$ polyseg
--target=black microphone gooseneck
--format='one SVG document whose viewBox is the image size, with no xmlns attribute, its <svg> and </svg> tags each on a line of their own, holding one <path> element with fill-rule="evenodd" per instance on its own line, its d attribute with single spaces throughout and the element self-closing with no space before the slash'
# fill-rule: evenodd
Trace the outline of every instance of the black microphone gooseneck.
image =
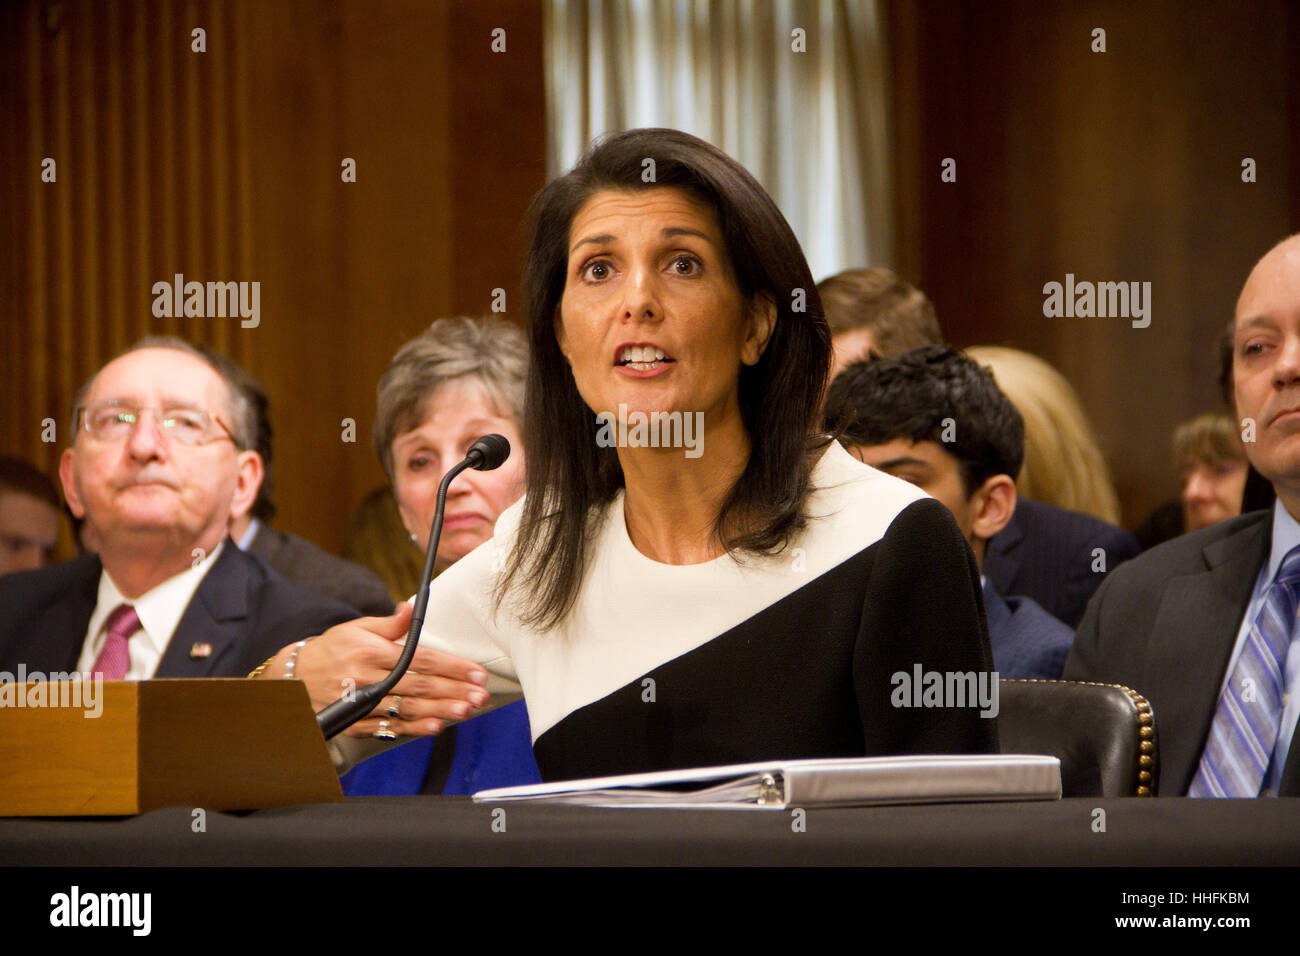
<svg viewBox="0 0 1300 956">
<path fill-rule="evenodd" d="M 376 704 L 398 683 L 409 667 L 418 644 L 429 596 L 429 591 L 444 518 L 445 501 L 450 482 L 466 469 L 492 470 L 500 466 L 510 455 L 509 442 L 500 434 L 490 434 L 477 439 L 470 447 L 464 459 L 448 471 L 439 485 L 436 510 L 417 596 L 403 653 L 392 672 L 383 680 L 366 686 L 335 701 L 317 714 L 317 720 L 327 741 L 352 724 L 369 714 Z"/>
</svg>

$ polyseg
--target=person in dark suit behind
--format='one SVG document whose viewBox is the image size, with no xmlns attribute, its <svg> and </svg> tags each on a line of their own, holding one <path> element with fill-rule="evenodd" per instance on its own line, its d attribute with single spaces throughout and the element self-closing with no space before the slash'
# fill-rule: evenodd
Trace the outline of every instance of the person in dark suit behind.
<svg viewBox="0 0 1300 956">
<path fill-rule="evenodd" d="M 998 389 L 990 373 L 952 347 L 935 346 L 915 350 L 893 359 L 878 359 L 849 365 L 831 384 L 825 408 L 826 425 L 857 458 L 878 469 L 914 483 L 950 509 L 979 562 L 983 560 L 987 541 L 1005 527 L 1018 507 L 1015 480 L 1023 459 L 1024 433 L 1020 413 Z M 1003 678 L 1059 678 L 1074 632 L 1028 597 L 1006 597 L 985 577 L 983 591 L 995 668 Z"/>
<path fill-rule="evenodd" d="M 230 534 L 240 549 L 254 553 L 282 576 L 310 590 L 342 602 L 370 616 L 387 616 L 393 613 L 395 604 L 384 582 L 368 569 L 325 551 L 310 541 L 271 526 L 276 510 L 273 498 L 272 430 L 269 412 L 269 400 L 262 385 L 241 365 L 222 353 L 200 345 L 199 349 L 209 362 L 253 409 L 251 447 L 262 459 L 263 475 L 255 500 L 247 513 L 232 520 Z"/>
<path fill-rule="evenodd" d="M 292 585 L 227 541 L 230 521 L 250 508 L 261 476 L 260 458 L 249 447 L 251 409 L 197 350 L 177 338 L 145 339 L 101 369 L 76 395 L 71 448 L 64 450 L 59 472 L 69 507 L 90 528 L 99 552 L 45 569 L 22 572 L 0 579 L 0 670 L 44 673 L 99 673 L 106 679 L 165 677 L 243 676 L 286 643 L 317 633 L 322 626 L 356 618 L 355 610 Z"/>
<path fill-rule="evenodd" d="M 1283 240 L 1259 261 L 1245 283 L 1235 309 L 1233 377 L 1237 418 L 1255 431 L 1247 435 L 1246 452 L 1256 470 L 1273 484 L 1278 499 L 1270 510 L 1252 512 L 1166 542 L 1115 570 L 1090 602 L 1065 671 L 1066 678 L 1126 684 L 1149 698 L 1154 710 L 1159 764 L 1158 795 L 1229 796 L 1300 795 L 1300 751 L 1294 740 L 1300 705 L 1300 641 L 1295 638 L 1300 577 L 1300 382 L 1300 235 Z"/>
<path fill-rule="evenodd" d="M 1074 629 L 1078 626 L 1088 602 L 1108 574 L 1121 563 L 1139 554 L 1138 541 L 1128 532 L 1092 516 L 1020 496 L 1010 523 L 989 542 L 982 571 L 1001 593 L 1023 594 L 1034 599 L 1047 611 Z"/>
</svg>

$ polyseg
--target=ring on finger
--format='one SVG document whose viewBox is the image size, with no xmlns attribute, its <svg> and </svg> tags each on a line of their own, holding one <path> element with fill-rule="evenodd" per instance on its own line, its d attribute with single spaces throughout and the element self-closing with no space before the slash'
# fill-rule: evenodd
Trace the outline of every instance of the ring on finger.
<svg viewBox="0 0 1300 956">
<path fill-rule="evenodd" d="M 379 728 L 373 732 L 372 736 L 377 739 L 386 740 L 392 740 L 396 739 L 398 735 L 390 728 L 390 722 L 386 719 L 380 719 Z"/>
<path fill-rule="evenodd" d="M 387 716 L 390 718 L 400 718 L 401 712 L 402 697 L 395 694 L 387 709 Z"/>
</svg>

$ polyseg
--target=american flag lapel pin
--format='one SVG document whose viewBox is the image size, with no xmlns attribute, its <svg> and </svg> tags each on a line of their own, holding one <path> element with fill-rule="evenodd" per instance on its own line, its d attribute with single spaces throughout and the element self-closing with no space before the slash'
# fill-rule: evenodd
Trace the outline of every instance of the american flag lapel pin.
<svg viewBox="0 0 1300 956">
<path fill-rule="evenodd" d="M 212 652 L 212 645 L 207 642 L 197 642 L 192 645 L 190 652 L 190 657 L 195 660 L 208 658 Z"/>
</svg>

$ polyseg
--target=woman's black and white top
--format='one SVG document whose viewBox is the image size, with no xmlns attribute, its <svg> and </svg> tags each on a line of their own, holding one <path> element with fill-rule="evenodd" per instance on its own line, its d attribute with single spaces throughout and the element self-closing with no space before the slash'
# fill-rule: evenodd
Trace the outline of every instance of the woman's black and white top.
<svg viewBox="0 0 1300 956">
<path fill-rule="evenodd" d="M 688 567 L 660 564 L 639 553 L 627 534 L 621 493 L 608 508 L 590 549 L 588 570 L 573 610 L 559 627 L 543 634 L 518 625 L 507 601 L 494 616 L 491 591 L 517 529 L 519 503 L 501 514 L 494 537 L 434 580 L 421 642 L 481 663 L 489 673 L 489 691 L 525 693 L 539 769 L 548 780 L 785 758 L 997 751 L 994 721 L 979 717 L 978 704 L 962 708 L 898 706 L 896 674 L 992 671 L 992 662 L 980 600 L 978 569 L 949 511 L 914 486 L 874 470 L 832 442 L 814 468 L 807 525 L 780 554 L 728 556 Z"/>
</svg>

